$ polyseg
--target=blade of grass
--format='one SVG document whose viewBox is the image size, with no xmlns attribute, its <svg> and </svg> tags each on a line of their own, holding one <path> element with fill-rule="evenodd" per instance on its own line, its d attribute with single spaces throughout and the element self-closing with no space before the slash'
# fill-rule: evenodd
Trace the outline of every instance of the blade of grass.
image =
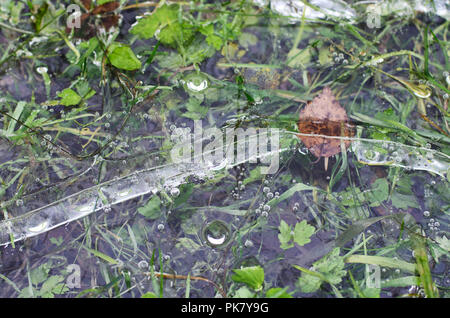
<svg viewBox="0 0 450 318">
<path fill-rule="evenodd" d="M 86 249 L 86 250 L 95 256 L 104 260 L 111 264 L 116 265 L 118 264 L 118 261 L 103 253 L 93 249 L 89 248 L 85 246 L 82 247 Z"/>
<path fill-rule="evenodd" d="M 418 270 L 416 264 L 409 263 L 404 261 L 386 257 L 379 256 L 359 255 L 352 255 L 344 259 L 346 263 L 356 263 L 369 264 L 392 268 L 398 268 L 408 272 L 414 273 Z"/>
</svg>

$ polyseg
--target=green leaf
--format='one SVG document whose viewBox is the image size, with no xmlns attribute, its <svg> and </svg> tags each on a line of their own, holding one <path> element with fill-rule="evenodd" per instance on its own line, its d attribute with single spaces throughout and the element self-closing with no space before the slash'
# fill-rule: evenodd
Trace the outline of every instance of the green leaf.
<svg viewBox="0 0 450 318">
<path fill-rule="evenodd" d="M 261 289 L 264 282 L 264 269 L 259 266 L 253 266 L 251 267 L 247 267 L 239 269 L 234 269 L 235 274 L 232 277 L 232 281 L 244 283 L 248 286 L 257 291 Z"/>
<path fill-rule="evenodd" d="M 437 236 L 435 240 L 438 242 L 440 247 L 448 252 L 450 252 L 450 240 L 444 235 L 441 237 Z"/>
<path fill-rule="evenodd" d="M 313 269 L 323 274 L 327 281 L 328 282 L 333 284 L 337 284 L 341 282 L 342 278 L 347 272 L 343 269 L 345 265 L 344 258 L 341 256 L 339 256 L 340 248 L 334 248 L 331 252 L 321 259 L 314 264 Z"/>
<path fill-rule="evenodd" d="M 292 247 L 295 245 L 292 243 L 288 244 L 291 240 L 292 239 L 291 228 L 284 220 L 281 220 L 279 228 L 280 234 L 279 232 L 278 237 L 280 241 L 280 247 L 283 249 L 287 249 Z"/>
<path fill-rule="evenodd" d="M 32 270 L 30 274 L 32 284 L 37 285 L 43 282 L 47 279 L 49 271 L 50 271 L 51 265 L 47 263 L 43 263 L 45 264 L 42 264 L 38 267 Z"/>
<path fill-rule="evenodd" d="M 207 113 L 209 109 L 208 107 L 201 106 L 201 101 L 195 98 L 190 98 L 187 103 L 186 106 L 188 112 L 182 115 L 185 117 L 192 118 L 190 119 L 196 120 L 204 118 Z"/>
<path fill-rule="evenodd" d="M 151 219 L 156 219 L 160 217 L 161 213 L 160 207 L 161 205 L 161 201 L 159 197 L 160 196 L 154 195 L 146 204 L 145 206 L 138 208 L 138 213 L 139 213 L 145 217 Z"/>
<path fill-rule="evenodd" d="M 389 186 L 388 181 L 384 178 L 380 178 L 375 181 L 372 185 L 371 197 L 370 199 L 371 203 L 370 205 L 371 207 L 378 206 L 389 197 Z"/>
<path fill-rule="evenodd" d="M 187 184 L 184 184 L 179 187 L 180 193 L 180 194 L 174 201 L 174 207 L 176 207 L 184 203 L 188 200 L 192 193 L 194 188 L 194 184 L 190 183 L 185 183 Z"/>
<path fill-rule="evenodd" d="M 60 275 L 53 275 L 55 276 L 50 276 L 43 284 L 39 292 L 42 297 L 49 298 L 53 298 L 55 293 L 56 294 L 62 294 L 67 291 L 68 291 L 68 287 L 63 284 L 59 284 L 63 281 L 64 281 L 64 277 Z"/>
<path fill-rule="evenodd" d="M 259 166 L 251 170 L 249 176 L 245 179 L 243 181 L 243 185 L 246 185 L 257 180 L 260 180 L 262 176 L 261 171 L 261 167 Z"/>
<path fill-rule="evenodd" d="M 151 292 L 148 292 L 146 293 L 142 295 L 141 294 L 141 298 L 158 298 L 158 297 L 155 293 Z"/>
<path fill-rule="evenodd" d="M 255 293 L 253 292 L 245 286 L 243 286 L 237 290 L 233 296 L 233 298 L 253 298 L 255 297 Z"/>
<path fill-rule="evenodd" d="M 209 25 L 201 27 L 199 30 L 202 34 L 206 36 L 206 42 L 217 50 L 220 50 L 223 44 L 223 39 L 219 36 L 214 34 L 214 26 L 213 24 L 209 24 Z"/>
<path fill-rule="evenodd" d="M 141 67 L 141 63 L 139 59 L 134 54 L 130 47 L 122 45 L 116 45 L 112 44 L 111 53 L 108 54 L 108 57 L 111 64 L 117 68 L 130 71 L 140 69 Z"/>
<path fill-rule="evenodd" d="M 80 102 L 82 98 L 73 90 L 69 88 L 67 88 L 58 94 L 58 98 L 59 96 L 61 98 L 60 103 L 65 106 L 72 106 L 76 105 Z"/>
<path fill-rule="evenodd" d="M 194 38 L 194 39 L 187 48 L 186 51 L 186 61 L 187 65 L 192 64 L 197 64 L 201 63 L 204 59 L 210 57 L 214 55 L 216 51 L 215 48 L 210 45 L 206 42 L 200 37 L 199 36 Z"/>
<path fill-rule="evenodd" d="M 311 242 L 310 237 L 314 234 L 315 230 L 315 228 L 307 223 L 305 219 L 301 222 L 296 224 L 295 228 L 294 229 L 294 240 L 298 245 L 302 246 L 310 242 Z"/>
<path fill-rule="evenodd" d="M 331 252 L 326 255 L 321 259 L 315 262 L 310 270 L 294 265 L 294 267 L 302 271 L 302 274 L 298 281 L 299 284 L 303 292 L 311 293 L 317 290 L 321 286 L 322 282 L 326 282 L 334 285 L 339 283 L 342 281 L 342 277 L 347 273 L 344 269 L 345 263 L 343 257 L 339 256 L 340 248 L 334 248 Z"/>
<path fill-rule="evenodd" d="M 380 298 L 380 289 L 378 288 L 367 288 L 362 291 L 365 297 L 370 298 Z"/>
<path fill-rule="evenodd" d="M 319 278 L 315 276 L 302 272 L 302 273 L 298 280 L 298 284 L 303 292 L 306 293 L 312 293 L 318 290 L 322 284 L 322 280 Z"/>
<path fill-rule="evenodd" d="M 251 33 L 242 33 L 239 37 L 239 44 L 243 47 L 248 49 L 249 47 L 257 44 L 258 42 L 258 37 Z"/>
<path fill-rule="evenodd" d="M 137 21 L 130 31 L 130 33 L 137 35 L 143 39 L 148 39 L 154 36 L 159 38 L 162 44 L 172 45 L 178 42 L 183 43 L 189 40 L 194 33 L 192 25 L 180 21 L 178 17 L 179 5 L 175 4 L 168 5 L 164 4 L 153 11 L 151 15 L 145 16 Z"/>
<path fill-rule="evenodd" d="M 305 67 L 311 60 L 311 51 L 309 47 L 302 49 L 295 48 L 290 51 L 290 55 L 288 55 L 288 65 L 291 67 Z"/>
<path fill-rule="evenodd" d="M 267 291 L 265 296 L 268 298 L 294 298 L 290 294 L 286 292 L 287 288 L 272 288 Z"/>
<path fill-rule="evenodd" d="M 181 237 L 183 238 L 179 238 L 177 244 L 176 242 L 176 247 L 179 249 L 183 248 L 187 249 L 192 252 L 198 250 L 200 247 L 200 245 L 195 242 L 191 239 L 186 237 Z"/>
<path fill-rule="evenodd" d="M 419 208 L 419 206 L 414 196 L 412 195 L 407 195 L 401 194 L 397 192 L 394 192 L 391 197 L 392 205 L 397 208 L 400 209 L 407 209 L 408 207 Z"/>
</svg>

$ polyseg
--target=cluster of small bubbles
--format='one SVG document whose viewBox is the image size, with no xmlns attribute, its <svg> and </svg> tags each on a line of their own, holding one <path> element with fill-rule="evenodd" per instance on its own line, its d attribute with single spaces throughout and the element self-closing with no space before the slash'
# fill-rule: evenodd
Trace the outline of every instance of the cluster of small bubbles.
<svg viewBox="0 0 450 318">
<path fill-rule="evenodd" d="M 257 215 L 261 214 L 261 208 L 260 210 L 259 208 L 255 210 L 255 214 Z"/>
<path fill-rule="evenodd" d="M 110 205 L 105 205 L 103 208 L 104 212 L 107 213 L 111 212 L 111 210 L 112 210 Z"/>
<path fill-rule="evenodd" d="M 170 261 L 171 257 L 170 255 L 166 254 L 163 256 L 163 259 L 166 261 Z"/>
<path fill-rule="evenodd" d="M 110 123 L 108 122 L 105 123 L 105 128 L 109 128 L 110 127 Z"/>
<path fill-rule="evenodd" d="M 296 180 L 294 179 L 292 179 L 292 183 L 296 183 Z"/>
<path fill-rule="evenodd" d="M 430 143 L 426 143 L 425 148 L 430 149 L 431 149 L 431 144 Z"/>
<path fill-rule="evenodd" d="M 427 210 L 423 212 L 423 216 L 425 217 L 429 217 L 430 215 L 430 211 Z"/>
<path fill-rule="evenodd" d="M 15 204 L 16 202 L 16 206 L 22 206 L 23 204 L 23 200 L 21 199 L 17 199 L 19 200 L 16 200 Z"/>
<path fill-rule="evenodd" d="M 271 207 L 270 206 L 266 204 L 266 205 L 263 206 L 263 210 L 267 212 L 270 211 Z"/>
<path fill-rule="evenodd" d="M 299 203 L 297 202 L 296 201 L 292 209 L 294 213 L 295 212 L 298 211 L 299 207 Z"/>
<path fill-rule="evenodd" d="M 275 198 L 279 198 L 280 194 L 277 190 L 274 194 L 275 196 Z"/>
<path fill-rule="evenodd" d="M 274 194 L 272 192 L 268 192 L 266 195 L 269 200 L 273 198 Z"/>
<path fill-rule="evenodd" d="M 263 211 L 261 214 L 262 217 L 267 218 L 268 216 L 268 212 L 267 211 Z"/>
<path fill-rule="evenodd" d="M 345 58 L 344 54 L 342 53 L 333 52 L 333 56 L 335 64 L 336 63 L 340 63 L 342 61 L 343 64 L 348 64 L 348 60 L 346 59 Z"/>
<path fill-rule="evenodd" d="M 160 223 L 159 225 L 158 223 L 157 229 L 162 232 L 163 231 L 165 227 L 164 224 Z"/>
</svg>

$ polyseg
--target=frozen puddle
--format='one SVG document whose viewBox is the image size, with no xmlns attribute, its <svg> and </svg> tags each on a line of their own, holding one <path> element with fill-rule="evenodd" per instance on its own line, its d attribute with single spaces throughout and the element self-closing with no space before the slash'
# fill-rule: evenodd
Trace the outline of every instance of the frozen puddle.
<svg viewBox="0 0 450 318">
<path fill-rule="evenodd" d="M 201 161 L 188 163 L 174 163 L 134 172 L 123 177 L 113 179 L 78 192 L 46 205 L 12 218 L 8 218 L 8 209 L 13 209 L 15 205 L 3 206 L 4 220 L 0 222 L 0 245 L 5 245 L 47 232 L 57 227 L 79 219 L 95 212 L 103 210 L 108 213 L 112 205 L 118 204 L 146 194 L 156 194 L 162 190 L 176 191 L 180 185 L 186 183 L 190 176 L 195 176 L 200 179 L 212 177 L 219 171 L 247 162 L 257 163 L 257 160 L 268 159 L 262 157 L 278 156 L 281 152 L 290 151 L 294 154 L 293 148 L 281 148 L 276 147 L 272 150 L 262 154 L 258 153 L 243 160 L 229 161 L 225 157 L 224 161 L 205 164 Z M 356 138 L 333 137 L 318 135 L 325 138 L 334 138 L 352 140 L 351 150 L 357 161 L 369 165 L 397 166 L 409 170 L 424 170 L 448 178 L 450 157 L 437 151 L 432 150 L 427 147 L 419 147 L 407 146 L 399 143 Z M 284 132 L 280 134 L 280 139 L 293 138 L 298 140 L 299 133 Z M 247 150 L 248 142 L 242 142 L 235 142 L 236 149 Z"/>
</svg>

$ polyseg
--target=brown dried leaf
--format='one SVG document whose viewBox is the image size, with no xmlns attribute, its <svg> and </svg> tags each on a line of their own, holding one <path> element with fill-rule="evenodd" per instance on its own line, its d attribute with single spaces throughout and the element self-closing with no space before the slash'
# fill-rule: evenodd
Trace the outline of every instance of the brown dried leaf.
<svg viewBox="0 0 450 318">
<path fill-rule="evenodd" d="M 109 2 L 102 5 L 96 7 L 92 12 L 92 14 L 96 15 L 97 14 L 101 14 L 114 11 L 115 10 L 120 6 L 120 3 L 115 1 L 113 2 Z"/>
<path fill-rule="evenodd" d="M 333 136 L 345 136 L 347 137 L 354 136 L 353 126 L 348 123 L 348 118 L 345 110 L 336 99 L 329 87 L 325 87 L 322 92 L 310 102 L 309 102 L 305 108 L 301 110 L 298 125 L 299 132 L 306 134 L 311 134 Z M 312 154 L 318 158 L 323 157 L 329 157 L 338 154 L 341 150 L 341 143 L 340 139 L 336 139 L 330 138 L 305 136 L 299 135 L 299 137 Z M 350 144 L 350 141 L 347 140 L 343 142 L 347 148 Z"/>
<path fill-rule="evenodd" d="M 117 26 L 119 21 L 119 15 L 109 15 L 101 18 L 102 22 L 102 24 L 105 28 L 108 32 L 110 28 L 113 27 Z"/>
<path fill-rule="evenodd" d="M 90 11 L 92 2 L 92 0 L 81 0 L 82 5 L 83 5 L 86 10 Z"/>
</svg>

